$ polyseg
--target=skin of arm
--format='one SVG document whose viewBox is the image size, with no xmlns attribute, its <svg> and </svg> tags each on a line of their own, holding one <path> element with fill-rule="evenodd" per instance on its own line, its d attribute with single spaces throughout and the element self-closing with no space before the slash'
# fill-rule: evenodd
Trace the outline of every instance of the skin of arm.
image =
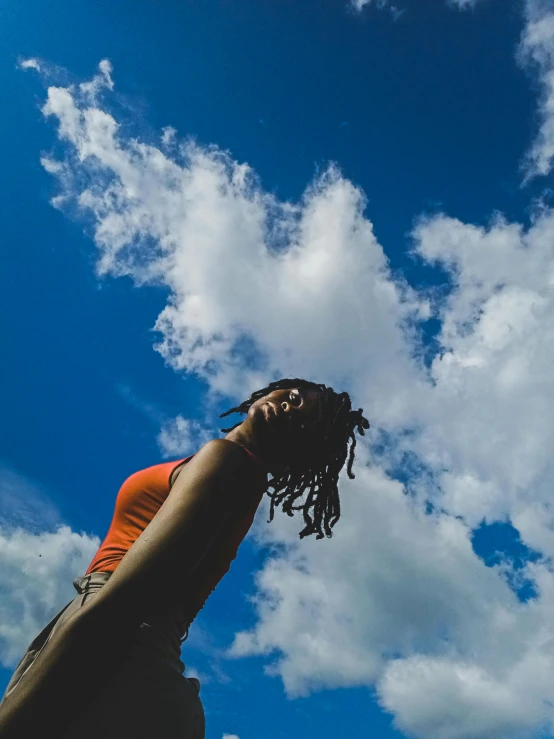
<svg viewBox="0 0 554 739">
<path fill-rule="evenodd" d="M 223 439 L 214 439 L 203 446 L 178 475 L 170 494 L 154 518 L 126 554 L 105 586 L 69 619 L 52 637 L 36 660 L 32 668 L 0 708 L 0 739 L 25 739 L 33 735 L 56 736 L 67 726 L 86 698 L 110 671 L 115 669 L 134 630 L 152 613 L 173 605 L 178 595 L 175 585 L 191 574 L 201 561 L 224 526 L 246 504 L 239 499 L 251 471 L 251 463 L 245 450 L 237 444 Z"/>
</svg>

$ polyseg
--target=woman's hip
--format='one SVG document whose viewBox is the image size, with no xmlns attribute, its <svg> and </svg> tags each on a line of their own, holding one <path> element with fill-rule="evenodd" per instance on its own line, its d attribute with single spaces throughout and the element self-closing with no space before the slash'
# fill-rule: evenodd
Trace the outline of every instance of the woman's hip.
<svg viewBox="0 0 554 739">
<path fill-rule="evenodd" d="M 115 674 L 107 680 L 60 739 L 152 739 L 156 737 L 167 739 L 205 739 L 205 720 L 203 706 L 197 689 L 192 681 L 174 672 L 158 669 L 131 658 L 125 661 Z"/>
<path fill-rule="evenodd" d="M 204 739 L 204 712 L 199 693 L 200 689 L 199 680 L 183 676 L 184 665 L 180 659 L 180 642 L 174 619 L 169 615 L 141 625 L 136 634 L 131 647 L 120 667 L 101 684 L 91 697 L 83 697 L 83 709 L 79 714 L 79 718 L 63 736 L 64 739 L 100 739 L 121 739 L 125 737 L 136 739 L 159 736 L 169 739 Z M 36 659 L 52 635 L 108 581 L 111 573 L 93 573 L 73 582 L 78 595 L 59 612 L 31 643 L 7 687 L 5 696 L 14 690 L 25 673 L 32 668 Z"/>
</svg>

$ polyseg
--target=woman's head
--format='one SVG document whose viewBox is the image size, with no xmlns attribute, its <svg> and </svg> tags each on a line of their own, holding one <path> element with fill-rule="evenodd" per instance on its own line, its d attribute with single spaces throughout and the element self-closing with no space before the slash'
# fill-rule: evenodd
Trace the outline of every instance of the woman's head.
<svg viewBox="0 0 554 739">
<path fill-rule="evenodd" d="M 244 425 L 255 442 L 256 450 L 276 470 L 270 483 L 268 493 L 271 499 L 270 521 L 274 516 L 274 507 L 280 505 L 287 514 L 292 516 L 294 510 L 302 510 L 305 524 L 299 538 L 315 533 L 319 539 L 332 534 L 331 530 L 340 517 L 340 502 L 338 492 L 338 478 L 347 456 L 349 443 L 350 449 L 347 471 L 350 478 L 354 478 L 352 471 L 356 441 L 355 430 L 363 435 L 369 424 L 361 409 L 353 411 L 348 393 L 336 393 L 332 388 L 297 378 L 279 380 L 256 392 L 240 405 L 224 413 L 221 417 L 237 412 L 246 413 L 248 418 L 223 432 L 230 432 Z M 306 502 L 296 503 L 307 490 Z"/>
</svg>

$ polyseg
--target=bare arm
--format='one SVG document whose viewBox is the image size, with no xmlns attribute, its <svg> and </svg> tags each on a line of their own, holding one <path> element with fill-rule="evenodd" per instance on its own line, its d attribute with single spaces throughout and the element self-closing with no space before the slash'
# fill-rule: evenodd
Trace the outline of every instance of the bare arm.
<svg viewBox="0 0 554 739">
<path fill-rule="evenodd" d="M 0 708 L 0 739 L 23 739 L 33 735 L 57 736 L 72 718 L 71 709 L 77 710 L 106 673 L 115 668 L 133 631 L 151 612 L 172 605 L 175 594 L 174 584 L 184 580 L 200 563 L 213 541 L 231 516 L 236 499 L 235 492 L 239 495 L 251 468 L 247 455 L 236 443 L 217 438 L 207 443 L 181 471 L 168 497 L 152 521 L 126 554 L 105 586 L 63 625 L 47 644 L 30 671 Z"/>
</svg>

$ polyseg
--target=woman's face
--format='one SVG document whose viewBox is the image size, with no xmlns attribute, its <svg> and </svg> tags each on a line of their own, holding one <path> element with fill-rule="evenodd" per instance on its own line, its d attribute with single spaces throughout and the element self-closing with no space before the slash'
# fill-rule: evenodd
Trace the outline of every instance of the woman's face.
<svg viewBox="0 0 554 739">
<path fill-rule="evenodd" d="M 254 402 L 248 411 L 247 422 L 257 447 L 267 460 L 282 463 L 288 461 L 304 442 L 308 444 L 315 430 L 319 412 L 319 391 L 298 387 L 297 388 L 276 390 Z"/>
</svg>

